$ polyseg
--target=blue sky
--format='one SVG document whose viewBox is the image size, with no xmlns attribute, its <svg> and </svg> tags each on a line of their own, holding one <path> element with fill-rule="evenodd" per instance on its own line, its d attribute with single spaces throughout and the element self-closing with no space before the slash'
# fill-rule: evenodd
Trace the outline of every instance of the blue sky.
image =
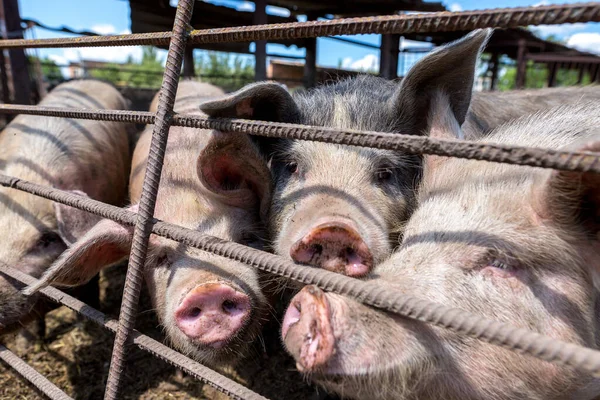
<svg viewBox="0 0 600 400">
<path fill-rule="evenodd" d="M 54 27 L 66 26 L 76 30 L 88 30 L 103 34 L 129 33 L 129 1 L 119 0 L 20 0 L 21 17 L 38 20 L 46 25 Z M 355 46 L 324 38 L 319 38 L 317 48 L 317 64 L 324 66 L 336 66 L 341 62 L 344 67 L 353 69 L 376 68 L 379 56 L 377 50 Z M 49 57 L 61 64 L 82 59 L 124 62 L 130 54 L 135 58 L 140 57 L 141 51 L 136 47 L 77 48 L 73 49 L 38 49 L 40 55 Z M 587 24 L 570 24 L 536 27 L 537 32 L 542 37 L 553 34 L 566 41 L 571 46 L 600 54 L 600 24 L 595 23 Z M 548 4 L 548 1 L 540 0 L 450 0 L 444 3 L 452 11 Z M 212 3 L 236 8 L 241 11 L 252 11 L 254 7 L 253 3 L 239 0 L 210 0 Z M 268 52 L 295 55 L 303 55 L 305 50 L 294 48 L 287 48 L 281 45 L 268 45 Z M 67 34 L 53 32 L 36 27 L 27 37 L 46 38 L 72 36 Z M 380 44 L 380 35 L 359 35 L 351 38 L 374 44 Z M 268 6 L 267 13 L 279 15 L 290 15 L 287 10 Z M 406 45 L 422 47 L 423 44 L 407 42 Z M 559 3 L 575 3 L 575 0 L 560 0 Z M 415 60 L 408 60 L 408 66 Z M 177 0 L 171 0 L 172 5 Z"/>
</svg>

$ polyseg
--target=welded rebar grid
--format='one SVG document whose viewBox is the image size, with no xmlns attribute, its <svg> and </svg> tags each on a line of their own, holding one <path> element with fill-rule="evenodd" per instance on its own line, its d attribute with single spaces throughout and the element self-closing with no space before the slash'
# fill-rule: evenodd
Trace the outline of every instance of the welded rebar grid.
<svg viewBox="0 0 600 400">
<path fill-rule="evenodd" d="M 439 326 L 548 361 L 573 367 L 600 377 L 600 352 L 548 337 L 410 296 L 399 295 L 384 286 L 361 281 L 320 269 L 297 265 L 283 258 L 164 222 L 152 218 L 169 126 L 175 125 L 273 137 L 282 137 L 397 150 L 418 154 L 431 154 L 574 171 L 600 172 L 600 156 L 596 153 L 578 153 L 470 142 L 435 139 L 377 132 L 366 132 L 255 121 L 215 119 L 173 114 L 173 106 L 185 43 L 207 43 L 304 38 L 345 34 L 430 32 L 459 31 L 490 27 L 505 28 L 532 25 L 600 21 L 600 2 L 448 13 L 440 13 L 343 19 L 297 23 L 186 31 L 193 5 L 193 0 L 179 0 L 173 32 L 59 39 L 21 40 L 0 40 L 0 48 L 111 46 L 151 44 L 170 44 L 168 57 L 157 114 L 126 111 L 53 109 L 23 106 L 0 106 L 0 112 L 34 114 L 50 116 L 155 124 L 140 206 L 138 214 L 70 193 L 24 181 L 17 178 L 0 175 L 0 184 L 73 206 L 128 225 L 135 225 L 135 233 L 119 322 L 109 320 L 101 313 L 53 288 L 44 288 L 41 293 L 68 306 L 117 333 L 105 396 L 106 400 L 117 398 L 127 342 L 132 338 L 134 343 L 202 380 L 212 382 L 213 386 L 235 398 L 263 398 L 258 395 L 155 341 L 133 330 L 141 282 L 141 269 L 144 265 L 149 235 L 153 233 L 306 284 L 314 284 L 325 290 L 350 296 L 364 303 L 414 319 Z M 15 368 L 29 368 L 26 378 L 44 383 L 45 393 L 51 392 L 59 398 L 68 398 L 65 394 L 7 350 L 0 346 L 3 359 Z M 0 266 L 0 270 L 28 284 L 37 281 L 9 267 Z"/>
<path fill-rule="evenodd" d="M 221 131 L 269 137 L 305 140 L 400 151 L 411 154 L 425 154 L 487 161 L 570 171 L 591 172 L 600 173 L 600 155 L 596 153 L 567 151 L 502 144 L 485 143 L 463 140 L 440 139 L 421 136 L 382 132 L 363 131 L 303 125 L 238 119 L 207 118 L 196 115 L 174 114 L 171 121 L 171 125 L 203 129 L 215 129 Z M 152 124 L 155 120 L 154 114 L 147 112 L 116 110 L 94 110 L 59 108 L 0 104 L 0 113 L 18 113 L 56 117 L 64 117 L 82 119 L 92 119 L 144 124 Z"/>
<path fill-rule="evenodd" d="M 142 349 L 151 353 L 165 361 L 177 367 L 234 399 L 267 400 L 264 397 L 220 374 L 179 353 L 159 342 L 134 330 L 133 335 L 133 343 Z M 53 287 L 48 287 L 41 290 L 42 294 L 54 301 L 65 306 L 114 333 L 117 331 L 118 321 L 110 318 L 101 312 L 91 307 L 77 299 Z M 34 285 L 38 280 L 12 267 L 0 263 L 0 274 L 4 274 L 27 285 Z M 0 344 L 0 358 L 4 359 L 2 355 L 2 347 Z M 59 399 L 69 399 L 69 397 L 55 397 Z M 48 391 L 42 391 L 48 395 Z"/>
<path fill-rule="evenodd" d="M 581 371 L 600 377 L 600 351 L 568 343 L 504 323 L 496 322 L 462 310 L 449 307 L 412 296 L 397 294 L 396 290 L 388 288 L 379 282 L 362 281 L 322 269 L 299 265 L 282 257 L 165 222 L 155 220 L 151 232 L 164 237 L 224 257 L 241 262 L 253 267 L 305 284 L 314 284 L 327 291 L 349 296 L 363 303 L 413 319 L 443 327 L 502 347 L 532 355 L 543 360 L 573 367 Z M 134 225 L 136 214 L 98 201 L 60 190 L 47 187 L 0 174 L 0 185 L 24 191 L 104 216 L 113 217 L 116 221 L 129 225 Z"/>
<path fill-rule="evenodd" d="M 118 396 L 126 354 L 125 347 L 131 338 L 135 324 L 143 276 L 143 270 L 146 259 L 149 239 L 153 223 L 153 217 L 170 126 L 188 32 L 187 28 L 192 16 L 194 0 L 178 0 L 172 36 L 170 41 L 163 81 L 161 87 L 150 147 L 133 238 L 122 301 L 119 323 L 115 339 L 105 394 L 105 400 L 116 400 Z"/>
<path fill-rule="evenodd" d="M 228 28 L 196 30 L 190 33 L 189 42 L 193 44 L 205 43 L 244 42 L 267 40 L 310 38 L 324 36 L 363 34 L 395 34 L 463 31 L 489 27 L 506 28 L 534 25 L 586 22 L 600 22 L 600 3 L 596 2 L 530 7 L 504 8 L 458 12 L 441 12 L 417 14 L 335 19 L 331 20 L 233 27 Z M 0 48 L 44 48 L 102 46 L 167 45 L 171 37 L 171 32 L 150 33 L 104 36 L 85 36 L 73 38 L 35 39 L 17 39 L 0 41 Z"/>
</svg>

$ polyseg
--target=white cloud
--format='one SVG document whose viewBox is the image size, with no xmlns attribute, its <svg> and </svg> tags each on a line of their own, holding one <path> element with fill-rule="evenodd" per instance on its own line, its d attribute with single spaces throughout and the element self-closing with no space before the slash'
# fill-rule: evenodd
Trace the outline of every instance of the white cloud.
<svg viewBox="0 0 600 400">
<path fill-rule="evenodd" d="M 448 7 L 450 12 L 458 12 L 463 11 L 463 7 L 458 3 L 453 3 Z"/>
<path fill-rule="evenodd" d="M 126 62 L 130 54 L 134 60 L 140 60 L 142 55 L 142 48 L 138 46 L 124 46 L 122 47 L 89 47 L 78 49 L 65 49 L 63 52 L 63 57 L 68 61 L 78 61 L 83 60 L 112 62 L 121 63 Z"/>
<path fill-rule="evenodd" d="M 550 4 L 549 1 L 545 0 L 541 0 L 541 1 L 533 5 L 533 7 L 545 6 Z"/>
<path fill-rule="evenodd" d="M 236 11 L 252 12 L 255 10 L 255 4 L 247 1 L 244 1 L 236 7 Z"/>
<path fill-rule="evenodd" d="M 347 69 L 363 71 L 368 70 L 379 70 L 379 57 L 373 54 L 369 54 L 358 60 L 353 60 L 351 57 L 347 57 L 342 60 L 342 68 Z"/>
<path fill-rule="evenodd" d="M 290 10 L 289 10 L 285 8 L 273 6 L 267 6 L 265 11 L 269 14 L 277 16 L 285 17 L 289 17 L 291 15 Z"/>
<path fill-rule="evenodd" d="M 428 42 L 423 42 L 412 40 L 407 39 L 403 39 L 401 42 L 400 49 L 421 48 L 431 48 L 433 47 L 432 43 Z"/>
<path fill-rule="evenodd" d="M 567 45 L 582 51 L 592 52 L 593 53 L 600 54 L 600 33 L 577 33 L 568 38 Z"/>
<path fill-rule="evenodd" d="M 170 0 L 169 2 L 170 6 L 175 7 L 177 7 L 178 1 L 179 0 Z"/>
<path fill-rule="evenodd" d="M 116 29 L 113 25 L 109 24 L 96 24 L 91 27 L 91 31 L 101 35 L 107 35 L 116 34 Z"/>
<path fill-rule="evenodd" d="M 574 23 L 572 24 L 546 25 L 532 26 L 528 27 L 537 34 L 542 37 L 546 37 L 550 35 L 560 36 L 558 37 L 566 36 L 578 31 L 582 30 L 586 28 L 586 23 Z"/>
</svg>

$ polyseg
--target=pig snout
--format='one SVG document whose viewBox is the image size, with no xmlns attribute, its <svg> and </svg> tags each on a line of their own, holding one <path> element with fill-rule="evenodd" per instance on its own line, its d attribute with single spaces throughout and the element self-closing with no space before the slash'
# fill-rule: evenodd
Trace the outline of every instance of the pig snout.
<svg viewBox="0 0 600 400">
<path fill-rule="evenodd" d="M 175 311 L 176 324 L 183 333 L 191 339 L 216 349 L 222 348 L 244 327 L 249 320 L 251 312 L 251 302 L 248 296 L 225 284 L 217 283 L 198 285 L 188 293 Z"/>
<path fill-rule="evenodd" d="M 373 267 L 373 257 L 368 247 L 358 232 L 346 223 L 338 222 L 320 224 L 312 229 L 309 233 L 292 245 L 290 255 L 295 262 L 321 267 L 327 270 L 344 274 L 353 277 L 362 277 L 370 273 Z"/>
<path fill-rule="evenodd" d="M 295 357 L 297 361 L 297 368 L 303 372 L 313 372 L 325 366 L 334 354 L 335 339 L 330 318 L 329 305 L 324 292 L 315 286 L 306 286 L 293 298 L 286 312 L 282 326 L 282 337 L 288 349 Z"/>
</svg>

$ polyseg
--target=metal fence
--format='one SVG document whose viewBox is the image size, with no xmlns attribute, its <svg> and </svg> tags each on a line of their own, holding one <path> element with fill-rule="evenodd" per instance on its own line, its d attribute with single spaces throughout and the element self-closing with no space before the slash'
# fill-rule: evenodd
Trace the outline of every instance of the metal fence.
<svg viewBox="0 0 600 400">
<path fill-rule="evenodd" d="M 281 137 L 404 151 L 413 154 L 431 154 L 564 170 L 600 173 L 600 155 L 596 153 L 572 152 L 419 137 L 396 134 L 337 129 L 290 124 L 230 119 L 207 119 L 202 117 L 174 114 L 173 109 L 185 43 L 198 43 L 303 38 L 331 35 L 369 33 L 397 33 L 467 30 L 489 27 L 504 28 L 531 25 L 600 21 L 600 3 L 588 3 L 450 13 L 439 13 L 344 19 L 192 31 L 188 28 L 195 0 L 179 0 L 172 32 L 58 39 L 16 40 L 0 40 L 0 48 L 107 46 L 150 44 L 170 44 L 157 113 L 143 112 L 70 109 L 29 106 L 1 105 L 0 113 L 16 113 L 60 117 L 154 124 L 153 132 L 138 214 L 59 190 L 0 174 L 0 185 L 24 191 L 135 227 L 119 320 L 113 320 L 96 310 L 52 287 L 42 289 L 43 294 L 116 333 L 105 396 L 107 400 L 118 399 L 121 378 L 125 365 L 126 344 L 133 343 L 180 368 L 234 398 L 255 399 L 263 397 L 148 337 L 134 330 L 149 236 L 153 233 L 305 284 L 314 284 L 325 290 L 350 296 L 363 303 L 413 319 L 432 324 L 547 361 L 569 366 L 600 378 L 600 352 L 488 319 L 460 310 L 394 292 L 367 281 L 361 281 L 324 270 L 297 265 L 281 257 L 154 219 L 153 215 L 170 125 L 228 131 L 271 137 Z M 1 345 L 0 357 L 52 399 L 66 399 L 67 395 Z M 1 272 L 28 285 L 35 284 L 36 279 L 8 266 L 0 266 Z"/>
</svg>

